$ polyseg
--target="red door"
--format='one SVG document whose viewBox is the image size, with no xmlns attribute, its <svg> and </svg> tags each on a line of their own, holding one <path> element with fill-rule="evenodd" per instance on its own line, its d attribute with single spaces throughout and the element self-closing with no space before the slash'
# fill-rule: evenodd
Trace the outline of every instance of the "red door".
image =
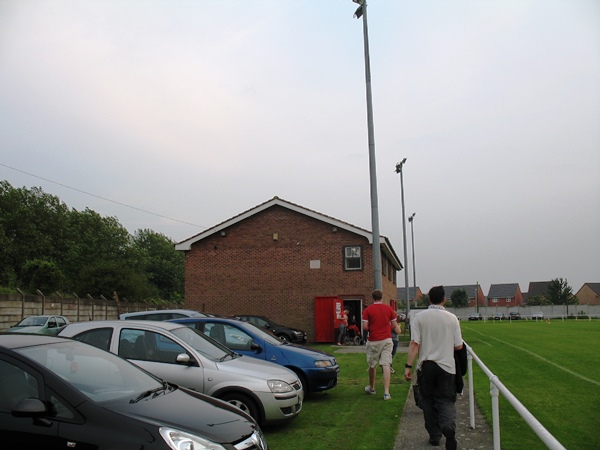
<svg viewBox="0 0 600 450">
<path fill-rule="evenodd" d="M 343 300 L 337 297 L 315 297 L 315 342 L 320 343 L 335 342 L 335 331 L 337 326 L 338 314 L 341 314 L 343 307 Z"/>
</svg>

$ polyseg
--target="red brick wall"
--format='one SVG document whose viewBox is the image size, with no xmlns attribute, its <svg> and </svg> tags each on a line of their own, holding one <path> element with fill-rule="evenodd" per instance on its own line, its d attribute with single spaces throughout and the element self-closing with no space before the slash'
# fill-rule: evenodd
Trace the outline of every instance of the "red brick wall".
<svg viewBox="0 0 600 450">
<path fill-rule="evenodd" d="M 309 340 L 314 340 L 314 298 L 318 296 L 333 296 L 369 299 L 373 288 L 372 257 L 371 246 L 365 237 L 338 228 L 334 233 L 332 225 L 275 205 L 225 229 L 225 237 L 217 233 L 194 244 L 186 254 L 185 273 L 185 307 L 226 316 L 243 313 L 265 315 L 276 321 L 305 330 L 309 335 Z M 347 245 L 361 245 L 363 249 L 363 271 L 343 271 L 343 247 Z M 396 286 L 384 276 L 384 300 L 396 299 Z M 320 269 L 310 269 L 310 260 L 320 260 Z"/>
</svg>

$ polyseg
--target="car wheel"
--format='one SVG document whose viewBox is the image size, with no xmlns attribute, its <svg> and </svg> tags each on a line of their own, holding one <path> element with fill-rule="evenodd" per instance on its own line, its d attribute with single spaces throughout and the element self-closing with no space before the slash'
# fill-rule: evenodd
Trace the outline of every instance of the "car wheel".
<svg viewBox="0 0 600 450">
<path fill-rule="evenodd" d="M 220 399 L 229 403 L 235 406 L 240 409 L 254 418 L 256 422 L 260 424 L 261 420 L 258 408 L 253 400 L 248 396 L 244 394 L 240 393 L 230 393 L 223 395 Z"/>
<path fill-rule="evenodd" d="M 296 370 L 294 370 L 294 371 L 298 377 L 299 380 L 302 386 L 302 388 L 304 392 L 304 397 L 305 399 L 308 393 L 308 383 L 306 378 L 303 373 L 299 372 Z"/>
<path fill-rule="evenodd" d="M 279 339 L 285 342 L 290 343 L 291 341 L 290 337 L 288 335 L 282 334 L 278 336 Z"/>
</svg>

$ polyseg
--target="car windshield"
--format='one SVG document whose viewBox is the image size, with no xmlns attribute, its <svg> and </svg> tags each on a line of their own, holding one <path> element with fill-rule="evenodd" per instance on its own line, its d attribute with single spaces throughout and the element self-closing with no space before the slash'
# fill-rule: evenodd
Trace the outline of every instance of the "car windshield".
<svg viewBox="0 0 600 450">
<path fill-rule="evenodd" d="M 182 327 L 171 330 L 171 332 L 197 351 L 210 359 L 222 361 L 228 358 L 228 357 L 235 358 L 235 353 L 225 346 L 201 332 L 183 325 Z"/>
<path fill-rule="evenodd" d="M 248 329 L 248 331 L 256 335 L 260 338 L 273 345 L 283 345 L 286 344 L 271 333 L 266 332 L 262 329 L 251 323 L 244 322 L 242 326 Z"/>
<path fill-rule="evenodd" d="M 14 349 L 19 353 L 41 364 L 73 386 L 90 399 L 99 403 L 121 399 L 128 401 L 134 400 L 144 393 L 161 389 L 164 387 L 161 381 L 128 362 L 110 353 L 77 341 L 67 340 L 60 342 Z"/>
<path fill-rule="evenodd" d="M 36 316 L 34 317 L 29 317 L 25 318 L 15 325 L 18 327 L 43 326 L 47 321 L 48 320 L 48 316 Z"/>
</svg>

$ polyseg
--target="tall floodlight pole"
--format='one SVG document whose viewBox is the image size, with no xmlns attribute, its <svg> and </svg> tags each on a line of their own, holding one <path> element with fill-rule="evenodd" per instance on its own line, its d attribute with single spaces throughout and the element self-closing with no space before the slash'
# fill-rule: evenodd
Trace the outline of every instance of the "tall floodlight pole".
<svg viewBox="0 0 600 450">
<path fill-rule="evenodd" d="M 411 226 L 412 253 L 413 275 L 413 285 L 415 297 L 414 302 L 415 307 L 417 307 L 417 294 L 416 287 L 417 289 L 416 278 L 416 269 L 415 254 L 414 231 L 414 225 L 413 221 L 416 214 L 417 213 L 413 213 L 408 219 Z"/>
<path fill-rule="evenodd" d="M 365 0 L 352 0 L 360 5 L 354 15 L 358 20 L 362 15 L 363 21 L 364 51 L 365 68 L 366 90 L 367 116 L 369 156 L 370 176 L 371 208 L 372 231 L 373 235 L 372 248 L 373 269 L 374 277 L 374 288 L 382 290 L 382 278 L 381 274 L 382 270 L 379 223 L 377 185 L 374 135 L 371 84 L 370 62 L 368 38 L 367 13 L 367 5 Z"/>
<path fill-rule="evenodd" d="M 403 174 L 403 166 L 406 161 L 405 157 L 401 162 L 396 164 L 396 173 L 400 173 L 401 189 L 402 220 L 403 237 L 404 255 L 405 266 L 404 270 L 405 280 L 405 290 L 406 312 L 406 319 L 410 325 L 410 310 L 409 291 L 408 268 L 407 240 L 406 231 L 406 221 L 405 206 L 404 197 Z"/>
</svg>

